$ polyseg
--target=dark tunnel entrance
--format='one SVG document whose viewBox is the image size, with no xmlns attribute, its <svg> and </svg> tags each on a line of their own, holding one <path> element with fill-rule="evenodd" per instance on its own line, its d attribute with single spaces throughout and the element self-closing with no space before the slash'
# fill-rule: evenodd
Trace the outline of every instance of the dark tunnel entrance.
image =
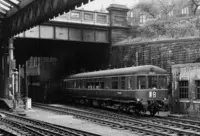
<svg viewBox="0 0 200 136">
<path fill-rule="evenodd" d="M 14 46 L 15 48 L 14 53 L 17 64 L 17 65 L 21 64 L 21 65 L 25 64 L 25 61 L 29 59 L 31 56 L 36 57 L 56 57 L 58 61 L 58 76 L 69 75 L 67 74 L 78 73 L 84 71 L 90 71 L 103 69 L 107 68 L 108 63 L 109 51 L 109 44 L 100 43 L 96 43 L 68 41 L 51 40 L 37 39 L 20 38 L 16 38 L 14 42 Z"/>
</svg>

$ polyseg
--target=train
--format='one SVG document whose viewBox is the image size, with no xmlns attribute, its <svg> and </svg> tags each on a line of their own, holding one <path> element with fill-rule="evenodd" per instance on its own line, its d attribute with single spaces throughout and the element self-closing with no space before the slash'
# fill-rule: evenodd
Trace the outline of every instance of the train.
<svg viewBox="0 0 200 136">
<path fill-rule="evenodd" d="M 136 66 L 123 68 L 111 69 L 97 71 L 80 73 L 69 76 L 63 80 L 62 88 L 65 99 L 78 103 L 84 104 L 88 104 L 93 106 L 110 107 L 120 110 L 128 112 L 133 112 L 139 114 L 150 112 L 150 115 L 154 115 L 158 112 L 162 110 L 163 108 L 168 106 L 168 80 L 169 76 L 167 71 L 157 66 L 151 65 L 144 65 L 142 66 Z"/>
</svg>

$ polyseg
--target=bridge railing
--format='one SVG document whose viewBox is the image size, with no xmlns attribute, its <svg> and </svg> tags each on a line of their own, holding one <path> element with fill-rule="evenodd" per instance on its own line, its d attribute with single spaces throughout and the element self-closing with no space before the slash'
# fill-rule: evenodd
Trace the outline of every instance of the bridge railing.
<svg viewBox="0 0 200 136">
<path fill-rule="evenodd" d="M 90 24 L 96 25 L 109 26 L 110 24 L 109 18 L 109 14 L 107 13 L 93 11 L 79 10 L 75 10 L 71 11 L 60 16 L 50 20 L 51 21 L 64 22 L 75 23 L 88 24 L 92 25 Z"/>
</svg>

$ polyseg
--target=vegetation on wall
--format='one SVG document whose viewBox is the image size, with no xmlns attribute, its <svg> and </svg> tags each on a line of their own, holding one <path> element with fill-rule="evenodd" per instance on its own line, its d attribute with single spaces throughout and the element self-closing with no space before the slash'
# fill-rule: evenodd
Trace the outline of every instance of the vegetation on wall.
<svg viewBox="0 0 200 136">
<path fill-rule="evenodd" d="M 197 9 L 200 5 L 200 4 L 197 3 L 200 2 L 200 0 L 188 0 L 187 6 L 191 6 L 191 15 L 184 16 L 178 15 L 177 14 L 179 13 L 174 13 L 174 16 L 168 16 L 171 10 L 176 11 L 177 11 L 177 9 L 181 7 L 177 6 L 178 3 L 172 4 L 168 6 L 161 0 L 157 0 L 160 5 L 159 7 L 156 7 L 154 3 L 154 5 L 149 3 L 141 3 L 137 5 L 133 8 L 139 9 L 144 14 L 148 17 L 147 23 L 131 26 L 129 37 L 123 41 L 122 41 L 117 44 L 129 43 L 138 42 L 142 42 L 155 41 L 162 40 L 179 39 L 199 37 L 200 35 L 200 17 L 196 15 L 197 13 Z M 164 13 L 160 16 L 161 14 L 159 13 Z M 177 2 L 181 2 L 183 1 L 179 1 Z"/>
</svg>

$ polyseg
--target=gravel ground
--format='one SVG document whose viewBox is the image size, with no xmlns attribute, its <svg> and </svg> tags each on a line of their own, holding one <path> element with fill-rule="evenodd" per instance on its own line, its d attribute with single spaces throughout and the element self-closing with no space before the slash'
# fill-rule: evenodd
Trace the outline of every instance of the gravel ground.
<svg viewBox="0 0 200 136">
<path fill-rule="evenodd" d="M 77 119 L 72 116 L 66 115 L 59 115 L 42 110 L 41 110 L 37 108 L 33 108 L 32 110 L 26 111 L 27 117 L 52 123 L 60 125 L 77 129 L 81 130 L 98 134 L 104 136 L 137 136 L 137 135 L 127 130 L 119 130 L 113 129 L 109 127 L 102 126 L 94 123 L 83 120 Z"/>
</svg>

